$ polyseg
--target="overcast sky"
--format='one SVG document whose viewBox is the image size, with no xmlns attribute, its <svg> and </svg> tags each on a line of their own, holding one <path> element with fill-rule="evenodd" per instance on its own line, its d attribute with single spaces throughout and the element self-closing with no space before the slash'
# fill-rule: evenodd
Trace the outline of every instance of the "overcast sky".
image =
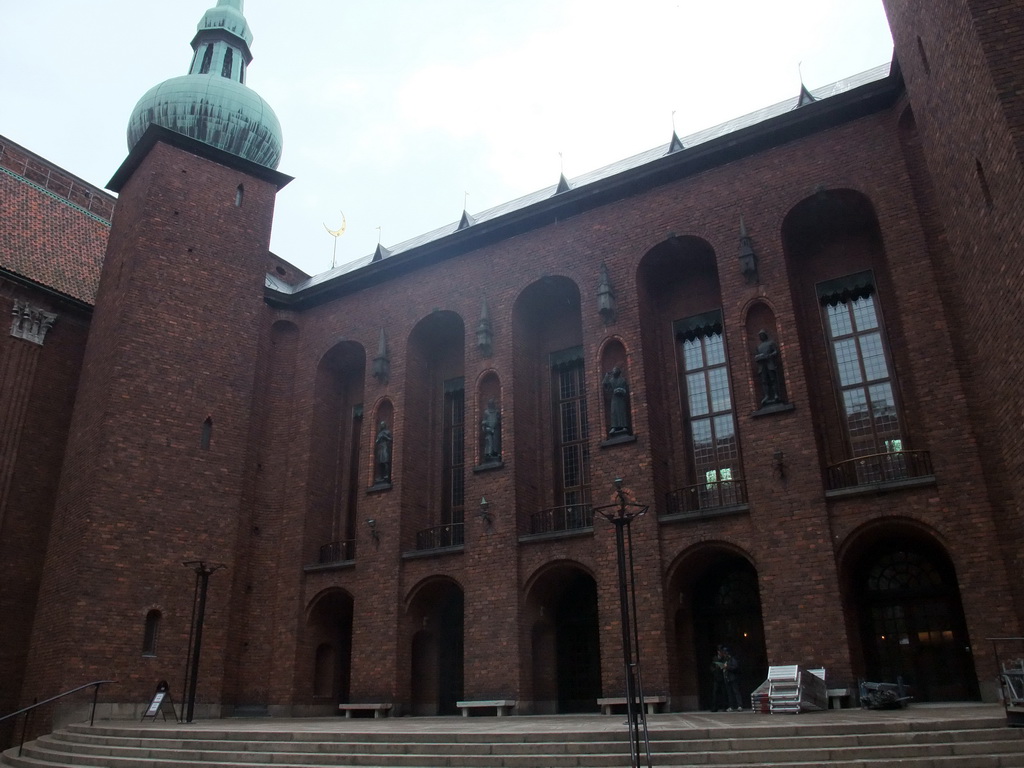
<svg viewBox="0 0 1024 768">
<path fill-rule="evenodd" d="M 339 229 L 343 211 L 348 230 L 337 240 L 338 263 L 372 253 L 379 239 L 387 247 L 459 219 L 464 203 L 471 214 L 555 183 L 562 167 L 569 178 L 667 142 L 674 125 L 681 136 L 797 95 L 800 64 L 804 81 L 812 90 L 890 60 L 893 47 L 880 0 L 448 0 L 247 0 L 244 10 L 255 38 L 247 83 L 273 107 L 284 129 L 284 152 L 279 170 L 296 179 L 279 194 L 271 247 L 277 254 L 313 275 L 331 268 L 334 241 L 324 228 Z M 0 52 L 0 133 L 102 188 L 126 156 L 125 128 L 134 104 L 151 86 L 188 71 L 195 26 L 214 0 L 55 0 L 33 3 L 4 0 L 4 37 Z"/>
</svg>

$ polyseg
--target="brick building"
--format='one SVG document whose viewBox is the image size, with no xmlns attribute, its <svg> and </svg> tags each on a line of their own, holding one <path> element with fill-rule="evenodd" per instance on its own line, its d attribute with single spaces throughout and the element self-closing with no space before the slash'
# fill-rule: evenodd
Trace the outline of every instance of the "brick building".
<svg viewBox="0 0 1024 768">
<path fill-rule="evenodd" d="M 592 508 L 616 501 L 614 479 L 649 512 L 631 525 L 645 691 L 679 710 L 708 706 L 708 663 L 716 642 L 734 646 L 749 691 L 772 662 L 825 666 L 834 680 L 906 678 L 922 701 L 995 697 L 991 636 L 1021 635 L 1024 477 L 1021 417 L 1024 157 L 1024 2 L 886 0 L 897 52 L 893 65 L 681 140 L 488 211 L 311 279 L 268 251 L 275 192 L 289 180 L 275 169 L 281 137 L 272 114 L 243 84 L 250 40 L 239 0 L 222 0 L 201 22 L 192 72 L 147 93 L 132 118 L 130 155 L 110 183 L 119 196 L 111 221 L 111 199 L 17 147 L 5 146 L 2 301 L 15 317 L 1 344 L 0 602 L 7 617 L 0 653 L 4 708 L 95 679 L 117 679 L 104 696 L 113 711 L 137 713 L 160 678 L 179 689 L 189 647 L 195 578 L 183 561 L 226 566 L 209 577 L 198 702 L 205 713 L 327 714 L 341 702 L 391 702 L 399 714 L 453 713 L 458 699 L 515 699 L 519 713 L 586 711 L 623 689 L 614 531 Z M 196 102 L 195 77 L 226 89 Z M 43 226 L 63 216 L 59 235 Z"/>
</svg>

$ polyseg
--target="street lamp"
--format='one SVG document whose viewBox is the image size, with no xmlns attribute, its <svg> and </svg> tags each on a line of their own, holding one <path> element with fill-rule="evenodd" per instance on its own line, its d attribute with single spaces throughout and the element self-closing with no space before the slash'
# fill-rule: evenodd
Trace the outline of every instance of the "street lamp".
<svg viewBox="0 0 1024 768">
<path fill-rule="evenodd" d="M 631 731 L 630 744 L 631 748 L 632 768 L 641 768 L 641 750 L 646 754 L 646 766 L 651 768 L 652 764 L 640 666 L 640 650 L 637 626 L 636 593 L 631 534 L 629 538 L 629 560 L 627 581 L 626 536 L 631 522 L 648 511 L 649 506 L 630 502 L 622 488 L 623 482 L 621 478 L 613 480 L 617 500 L 611 504 L 593 508 L 599 514 L 615 526 L 622 642 L 626 689 L 627 721 Z"/>
<path fill-rule="evenodd" d="M 203 561 L 189 561 L 182 564 L 192 569 L 196 575 L 193 605 L 193 617 L 191 629 L 189 655 L 186 661 L 186 682 L 187 686 L 185 718 L 185 722 L 189 723 L 193 722 L 193 717 L 197 686 L 201 646 L 209 577 L 214 572 L 226 567 L 222 564 L 210 564 Z"/>
</svg>

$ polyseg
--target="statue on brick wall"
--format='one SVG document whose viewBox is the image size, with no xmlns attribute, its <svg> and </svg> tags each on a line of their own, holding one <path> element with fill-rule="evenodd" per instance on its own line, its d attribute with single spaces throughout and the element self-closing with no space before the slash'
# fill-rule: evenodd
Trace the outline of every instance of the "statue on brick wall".
<svg viewBox="0 0 1024 768">
<path fill-rule="evenodd" d="M 602 383 L 604 389 L 610 399 L 608 427 L 608 437 L 613 437 L 631 434 L 629 423 L 629 394 L 628 383 L 619 366 L 615 366 L 611 371 L 605 374 Z"/>
<path fill-rule="evenodd" d="M 775 341 L 770 338 L 765 330 L 761 330 L 758 335 L 759 341 L 754 357 L 762 389 L 763 398 L 761 402 L 761 406 L 777 404 L 783 402 L 780 393 L 781 375 L 779 359 L 779 350 Z"/>
<path fill-rule="evenodd" d="M 483 412 L 481 422 L 482 450 L 482 463 L 492 463 L 500 460 L 501 454 L 501 417 L 500 412 L 497 408 L 494 398 L 490 398 Z"/>
<path fill-rule="evenodd" d="M 375 439 L 375 455 L 376 463 L 375 484 L 391 483 L 392 463 L 392 450 L 393 436 L 385 421 L 381 421 Z"/>
</svg>

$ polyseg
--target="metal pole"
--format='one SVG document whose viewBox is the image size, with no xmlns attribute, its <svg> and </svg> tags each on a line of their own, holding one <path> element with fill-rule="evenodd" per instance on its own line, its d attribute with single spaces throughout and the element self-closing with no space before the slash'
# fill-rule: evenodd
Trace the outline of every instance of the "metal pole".
<svg viewBox="0 0 1024 768">
<path fill-rule="evenodd" d="M 636 698 L 631 633 L 629 603 L 626 575 L 624 530 L 629 521 L 623 515 L 612 519 L 616 529 L 616 543 L 619 585 L 620 617 L 626 689 L 627 718 L 630 728 L 630 743 L 632 764 L 633 768 L 639 768 L 640 741 L 639 724 L 636 715 Z"/>
<path fill-rule="evenodd" d="M 210 565 L 203 561 L 185 563 L 185 565 L 194 567 L 198 579 L 199 599 L 198 606 L 195 610 L 195 625 L 194 642 L 191 652 L 191 667 L 189 677 L 186 719 L 186 723 L 192 723 L 198 679 L 198 675 L 209 578 L 212 573 L 224 567 L 223 565 Z"/>
<path fill-rule="evenodd" d="M 639 640 L 636 627 L 636 587 L 633 569 L 632 540 L 630 535 L 629 565 L 627 570 L 625 536 L 633 519 L 646 513 L 649 507 L 628 501 L 622 480 L 618 478 L 614 481 L 618 502 L 594 508 L 594 512 L 599 514 L 615 526 L 619 590 L 620 614 L 626 692 L 627 722 L 630 728 L 631 768 L 641 768 L 641 754 L 646 753 L 647 765 L 651 766 L 650 746 L 642 691 L 639 678 Z M 632 588 L 632 602 L 629 596 Z"/>
<path fill-rule="evenodd" d="M 193 646 L 195 627 L 196 607 L 197 603 L 200 577 L 197 570 L 195 579 L 192 610 L 190 620 L 190 629 L 187 647 L 187 653 L 183 678 L 182 703 L 186 702 L 188 698 L 188 694 L 192 652 Z M 189 566 L 194 566 L 197 564 L 185 562 L 184 565 Z M 182 715 L 184 718 L 184 709 Z"/>
</svg>

